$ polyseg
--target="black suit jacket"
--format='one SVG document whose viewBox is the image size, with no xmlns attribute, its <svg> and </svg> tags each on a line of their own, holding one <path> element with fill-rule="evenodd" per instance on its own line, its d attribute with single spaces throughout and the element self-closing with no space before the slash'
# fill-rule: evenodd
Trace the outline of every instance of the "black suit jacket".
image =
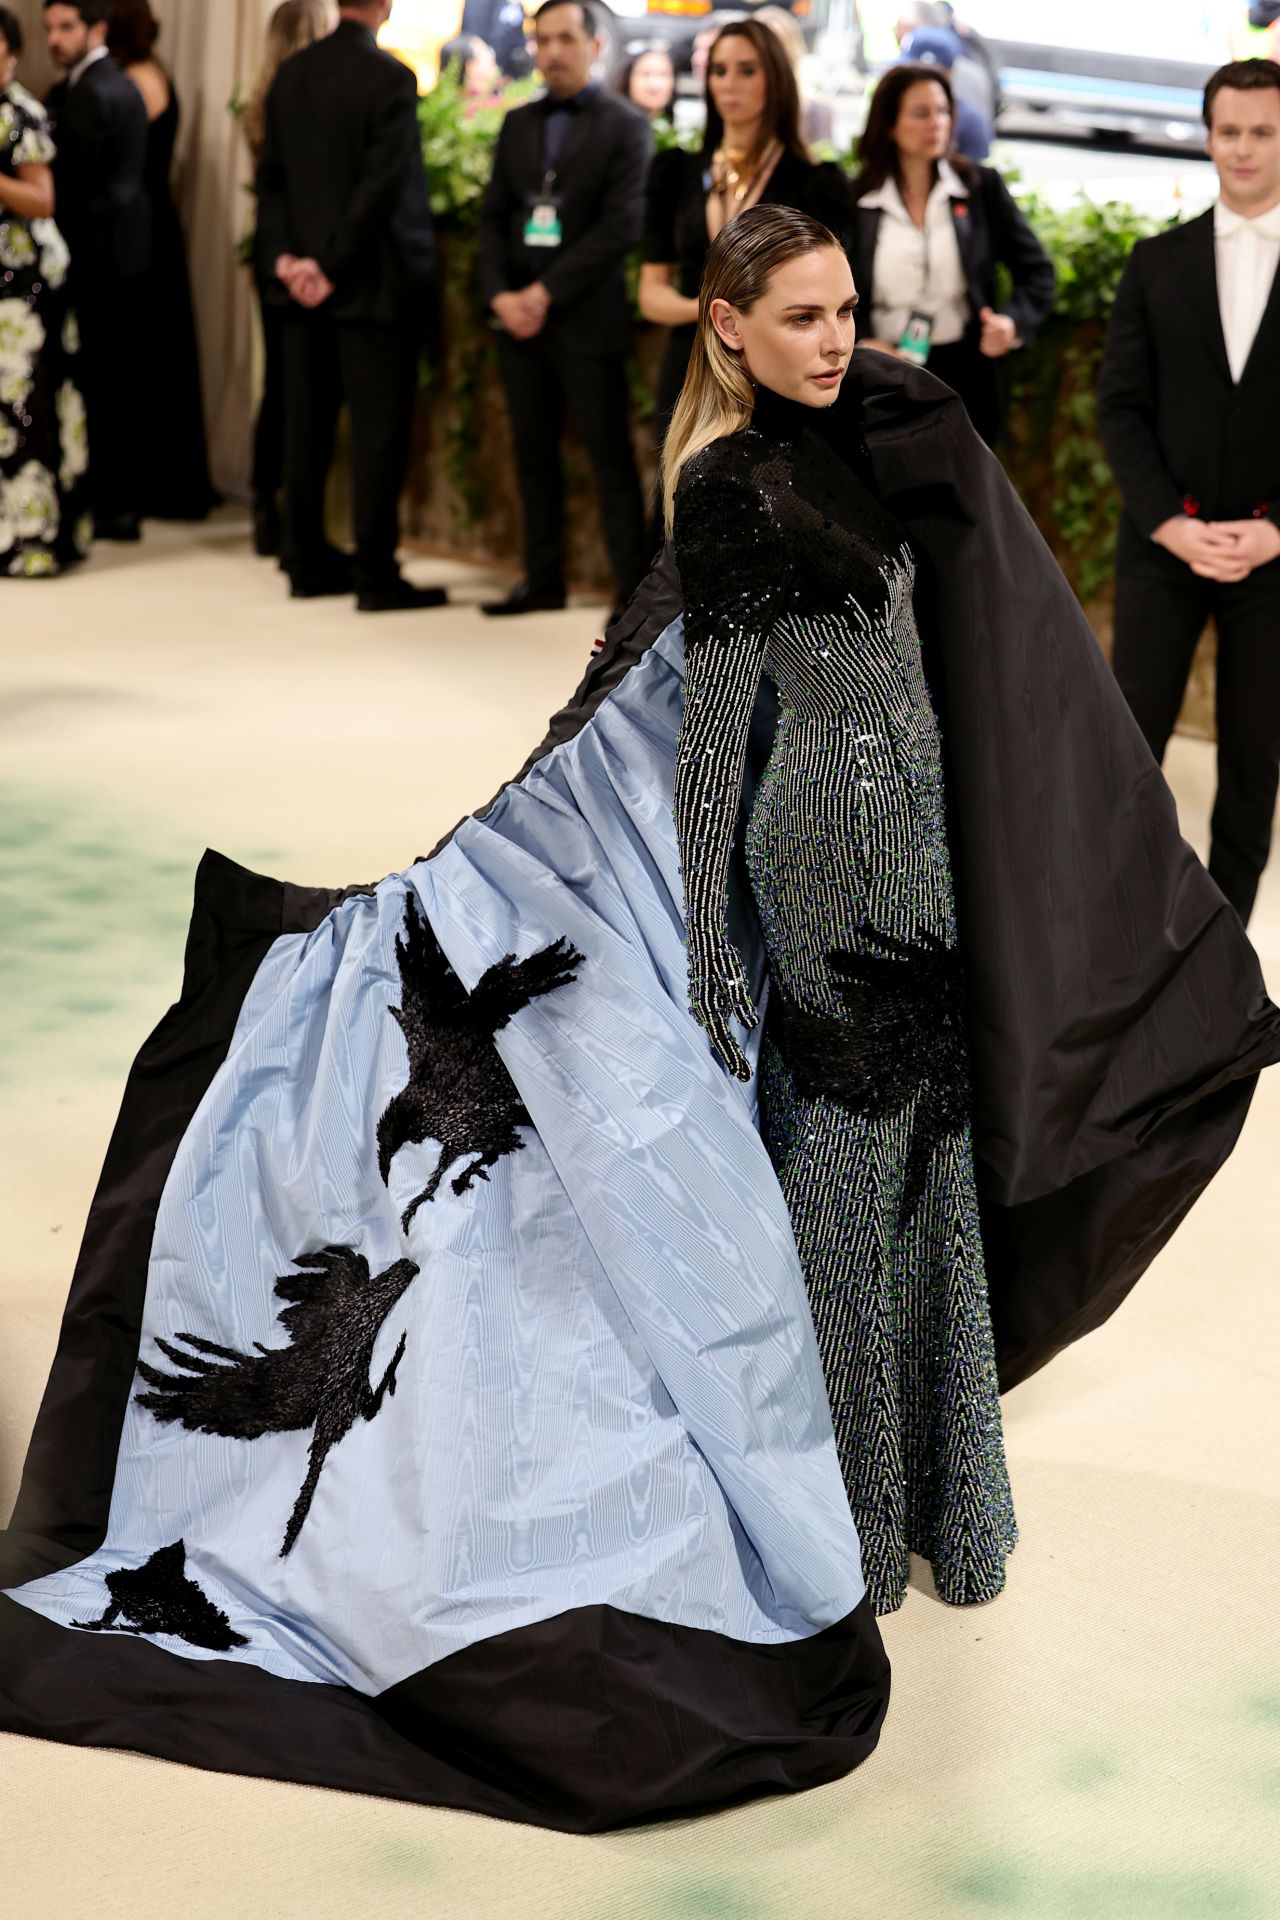
<svg viewBox="0 0 1280 1920">
<path fill-rule="evenodd" d="M 1014 290 L 1002 310 L 1013 319 L 1023 343 L 1029 343 L 1052 309 L 1056 290 L 1054 267 L 999 173 L 994 168 L 976 167 L 976 184 L 965 201 L 951 200 L 951 210 L 972 313 L 971 330 L 976 337 L 981 307 L 996 307 L 996 268 L 1003 263 L 1011 277 Z M 881 209 L 855 206 L 850 258 L 865 324 L 869 326 L 874 294 L 876 249 L 882 216 Z"/>
<path fill-rule="evenodd" d="M 315 259 L 336 287 L 328 307 L 336 318 L 426 323 L 433 307 L 435 247 L 417 120 L 417 83 L 410 68 L 379 48 L 371 31 L 344 19 L 333 33 L 283 62 L 267 97 L 262 155 L 257 172 L 257 265 L 262 282 L 274 301 L 288 301 L 273 268 L 282 252 Z"/>
<path fill-rule="evenodd" d="M 1212 209 L 1198 218 L 1136 244 L 1126 266 L 1111 312 L 1099 391 L 1100 427 L 1126 507 L 1119 548 L 1121 566 L 1149 555 L 1150 536 L 1160 524 L 1184 511 L 1184 500 L 1194 497 L 1204 518 L 1240 519 L 1263 509 L 1280 524 L 1280 277 L 1276 279 L 1239 386 L 1232 381 L 1220 319 Z"/>
<path fill-rule="evenodd" d="M 141 94 L 114 60 L 107 56 L 88 67 L 73 87 L 63 80 L 50 91 L 47 103 L 57 153 L 53 165 L 57 220 L 70 252 L 78 298 L 86 288 L 97 291 L 105 280 L 144 273 L 150 264 L 150 209 L 144 183 L 148 125 Z"/>
<path fill-rule="evenodd" d="M 526 248 L 522 239 L 529 197 L 542 187 L 546 102 L 538 99 L 508 114 L 501 129 L 481 213 L 479 244 L 480 288 L 486 307 L 498 293 L 542 281 L 554 302 L 547 325 L 584 352 L 624 352 L 630 340 L 631 319 L 624 272 L 626 258 L 639 241 L 643 222 L 644 188 L 652 137 L 645 117 L 623 99 L 600 89 L 576 112 L 557 160 L 555 192 L 562 197 L 563 242 L 558 249 Z"/>
</svg>

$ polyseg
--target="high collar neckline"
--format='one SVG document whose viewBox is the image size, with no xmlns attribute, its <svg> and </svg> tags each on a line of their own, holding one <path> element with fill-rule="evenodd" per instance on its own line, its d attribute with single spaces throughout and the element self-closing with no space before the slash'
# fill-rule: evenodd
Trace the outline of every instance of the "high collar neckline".
<svg viewBox="0 0 1280 1920">
<path fill-rule="evenodd" d="M 824 438 L 830 437 L 834 415 L 848 386 L 849 378 L 847 374 L 835 398 L 827 405 L 815 407 L 784 397 L 762 383 L 756 387 L 752 424 L 771 438 L 797 438 L 806 431 L 813 432 Z"/>
</svg>

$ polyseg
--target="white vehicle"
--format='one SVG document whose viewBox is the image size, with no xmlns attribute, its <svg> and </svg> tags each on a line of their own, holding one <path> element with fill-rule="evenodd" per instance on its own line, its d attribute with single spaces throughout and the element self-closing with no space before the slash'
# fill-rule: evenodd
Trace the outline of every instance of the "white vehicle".
<svg viewBox="0 0 1280 1920">
<path fill-rule="evenodd" d="M 1204 84 L 1217 67 L 1234 58 L 1276 54 L 1276 29 L 1250 26 L 1250 0 L 959 0 L 950 10 L 959 24 L 977 34 L 999 77 L 1003 113 L 1040 112 L 1090 129 L 1198 141 L 1201 133 L 1201 104 Z M 893 27 L 906 10 L 899 0 L 858 0 L 858 13 L 868 64 L 873 72 L 899 58 Z"/>
<path fill-rule="evenodd" d="M 1203 87 L 1213 71 L 1229 59 L 1262 49 L 1249 46 L 1248 0 L 1110 0 L 1070 0 L 1070 4 L 1047 4 L 1042 0 L 971 0 L 959 10 L 962 18 L 982 35 L 998 67 L 1006 110 L 1045 110 L 1101 130 L 1163 133 L 1199 138 Z"/>
</svg>

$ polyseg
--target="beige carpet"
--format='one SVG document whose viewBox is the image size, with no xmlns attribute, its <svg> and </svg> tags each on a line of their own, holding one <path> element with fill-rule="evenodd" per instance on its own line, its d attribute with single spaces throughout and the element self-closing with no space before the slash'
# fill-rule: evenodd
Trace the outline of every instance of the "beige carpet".
<svg viewBox="0 0 1280 1920">
<path fill-rule="evenodd" d="M 1240 1150 L 1155 1269 L 1111 1324 L 1007 1399 L 1007 1433 L 1022 1536 L 1005 1596 L 973 1612 L 944 1609 L 920 1574 L 902 1612 L 885 1623 L 896 1691 L 880 1752 L 848 1781 L 800 1798 L 663 1828 L 583 1841 L 433 1810 L 194 1772 L 147 1759 L 0 1737 L 0 1912 L 17 1920 L 222 1920 L 222 1916 L 463 1920 L 1265 1920 L 1280 1914 L 1280 1630 L 1277 1626 L 1280 1300 L 1275 1283 L 1280 1221 L 1280 1073 L 1261 1089 Z M 416 560 L 415 575 L 456 581 L 458 605 L 443 614 L 359 619 L 344 603 L 287 603 L 272 568 L 250 558 L 242 521 L 229 514 L 200 532 L 152 531 L 141 550 L 104 549 L 78 577 L 0 585 L 0 1507 L 6 1514 L 48 1365 L 75 1250 L 130 1056 L 177 989 L 192 871 L 204 845 L 296 882 L 349 883 L 402 867 L 514 769 L 578 674 L 601 613 L 590 607 L 495 628 L 473 612 L 483 576 Z M 1213 774 L 1209 747 L 1179 742 L 1170 766 L 1191 838 L 1201 841 Z M 1270 879 L 1255 928 L 1280 984 L 1280 882 Z"/>
</svg>

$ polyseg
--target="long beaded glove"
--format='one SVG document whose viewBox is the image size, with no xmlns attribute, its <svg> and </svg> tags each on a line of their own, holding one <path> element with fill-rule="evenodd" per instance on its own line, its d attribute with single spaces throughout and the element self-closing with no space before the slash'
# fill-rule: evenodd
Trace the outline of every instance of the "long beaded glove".
<svg viewBox="0 0 1280 1920">
<path fill-rule="evenodd" d="M 751 1075 L 751 1066 L 731 1027 L 736 1020 L 749 1030 L 757 1026 L 759 1017 L 739 954 L 731 942 L 696 937 L 691 928 L 688 953 L 689 973 L 689 1001 L 692 1014 L 708 1035 L 713 1050 L 722 1065 L 737 1079 L 747 1081 Z"/>
<path fill-rule="evenodd" d="M 755 473 L 749 435 L 719 440 L 691 460 L 680 480 L 673 532 L 684 610 L 685 652 L 684 710 L 676 749 L 674 813 L 684 887 L 690 1006 L 723 1066 L 738 1079 L 749 1079 L 751 1068 L 732 1030 L 735 1020 L 752 1029 L 758 1018 L 741 960 L 726 930 L 728 877 L 741 794 L 747 736 L 770 633 L 780 605 L 788 570 Z"/>
</svg>

